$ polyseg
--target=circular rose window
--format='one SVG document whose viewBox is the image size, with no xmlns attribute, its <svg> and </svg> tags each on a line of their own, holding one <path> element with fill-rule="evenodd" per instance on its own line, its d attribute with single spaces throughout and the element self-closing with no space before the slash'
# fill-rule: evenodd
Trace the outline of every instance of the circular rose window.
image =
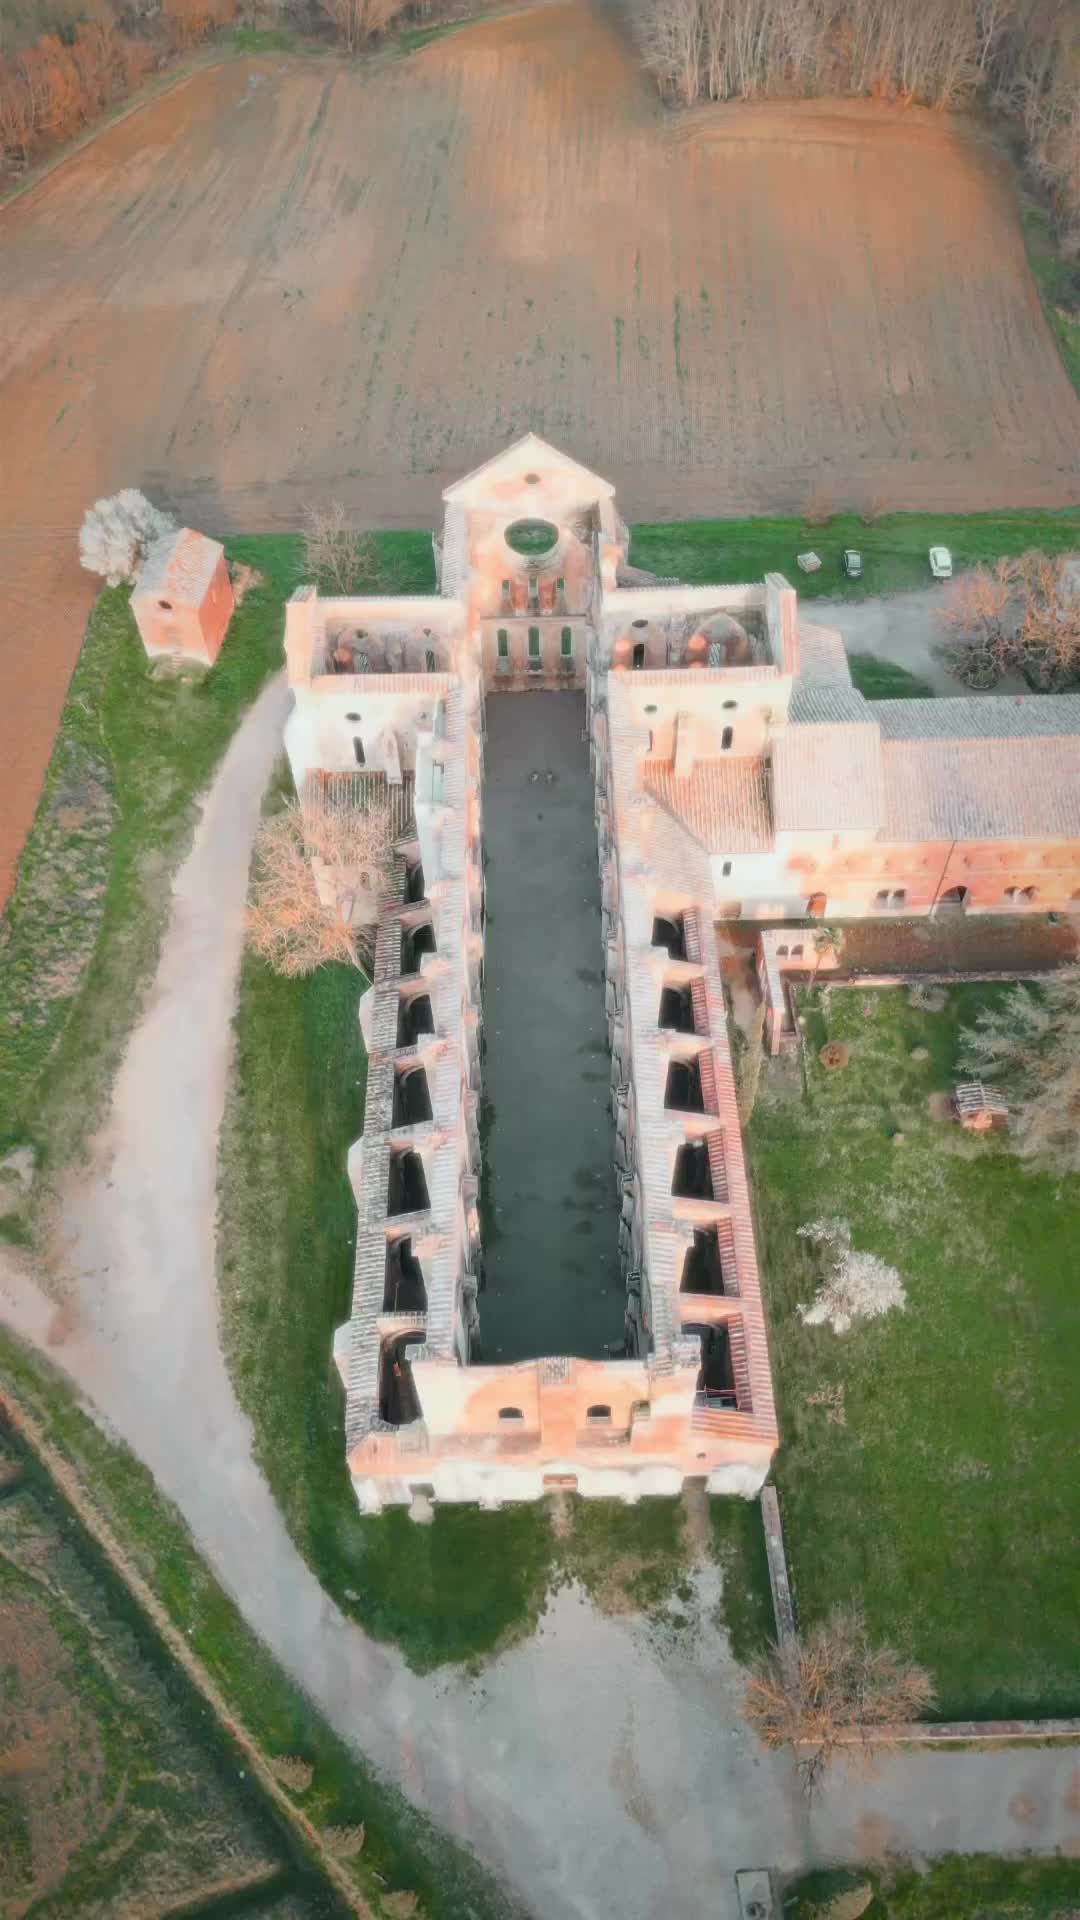
<svg viewBox="0 0 1080 1920">
<path fill-rule="evenodd" d="M 528 518 L 516 521 L 506 528 L 505 537 L 507 545 L 515 552 L 526 557 L 537 557 L 548 553 L 557 545 L 559 537 L 558 527 L 542 519 Z"/>
</svg>

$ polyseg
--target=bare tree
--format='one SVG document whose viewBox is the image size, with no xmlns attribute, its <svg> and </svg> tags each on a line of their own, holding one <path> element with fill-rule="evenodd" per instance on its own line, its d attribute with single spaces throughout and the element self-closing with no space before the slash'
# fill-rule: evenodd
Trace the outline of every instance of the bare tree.
<svg viewBox="0 0 1080 1920">
<path fill-rule="evenodd" d="M 1080 966 L 1074 965 L 1046 977 L 1037 989 L 1022 983 L 1013 988 L 1002 1003 L 981 1008 L 975 1024 L 961 1034 L 959 1058 L 963 1070 L 1002 1089 L 1008 1101 L 1010 1137 L 1018 1153 L 1062 1172 L 1080 1171 Z"/>
<path fill-rule="evenodd" d="M 991 568 L 981 564 L 956 579 L 938 614 L 949 635 L 944 654 L 951 671 L 967 685 L 978 688 L 989 688 L 1018 661 L 1017 645 L 1011 627 L 1010 615 L 1016 598 L 1018 571 L 1015 560 L 1001 559 Z"/>
<path fill-rule="evenodd" d="M 372 931 L 379 888 L 390 868 L 392 849 L 390 814 L 384 806 L 320 809 L 294 800 L 262 822 L 255 843 L 252 891 L 247 920 L 248 944 L 277 972 L 288 977 L 303 976 L 330 962 L 348 963 L 369 976 L 372 957 Z"/>
<path fill-rule="evenodd" d="M 307 572 L 322 592 L 333 595 L 351 596 L 371 584 L 377 568 L 373 536 L 347 526 L 344 507 L 336 502 L 324 507 L 308 508 L 305 519 L 305 552 Z"/>
<path fill-rule="evenodd" d="M 28 86 L 21 64 L 15 61 L 0 62 L 0 152 L 22 162 L 26 162 L 38 127 L 34 98 Z"/>
<path fill-rule="evenodd" d="M 406 0 L 321 0 L 322 7 L 335 26 L 340 46 L 348 53 L 353 53 L 383 31 L 403 9 Z"/>
<path fill-rule="evenodd" d="M 111 497 L 99 499 L 85 514 L 79 537 L 80 563 L 87 570 L 103 575 L 111 587 L 133 578 L 150 544 L 173 530 L 176 523 L 172 516 L 156 508 L 138 489 L 128 488 Z"/>
<path fill-rule="evenodd" d="M 702 63 L 705 40 L 705 28 L 701 0 L 655 0 L 649 10 L 645 36 L 645 59 L 655 74 L 660 92 L 686 106 L 692 105 L 702 93 Z"/>
<path fill-rule="evenodd" d="M 1040 691 L 1059 691 L 1073 684 L 1080 675 L 1080 597 L 1059 560 L 1036 550 L 1029 550 L 1016 565 L 1023 598 L 1023 609 L 1018 630 L 1018 660 L 1028 678 Z"/>
<path fill-rule="evenodd" d="M 925 1669 L 891 1649 L 872 1645 L 862 1616 L 855 1609 L 838 1609 L 790 1647 L 772 1647 L 752 1664 L 744 1699 L 745 1717 L 769 1749 L 792 1748 L 804 1790 L 811 1796 L 837 1755 L 867 1759 L 873 1746 L 890 1745 L 890 1733 L 925 1713 L 934 1701 L 934 1688 Z"/>
</svg>

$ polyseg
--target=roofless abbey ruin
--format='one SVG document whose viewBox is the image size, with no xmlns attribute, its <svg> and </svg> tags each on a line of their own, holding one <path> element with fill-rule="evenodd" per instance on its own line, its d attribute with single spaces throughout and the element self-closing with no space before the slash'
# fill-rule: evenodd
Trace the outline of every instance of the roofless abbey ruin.
<svg viewBox="0 0 1080 1920">
<path fill-rule="evenodd" d="M 347 1395 L 346 1442 L 352 1482 L 364 1510 L 426 1498 L 496 1504 L 564 1486 L 593 1497 L 675 1493 L 692 1477 L 714 1492 L 756 1493 L 766 1474 L 778 1435 L 720 967 L 726 924 L 759 921 L 758 968 L 773 1051 L 791 1030 L 782 978 L 814 949 L 813 921 L 1077 909 L 1080 892 L 1080 697 L 868 702 L 852 686 L 840 636 L 802 619 L 795 592 L 779 574 L 751 586 L 689 587 L 659 583 L 627 565 L 628 539 L 608 484 L 531 434 L 446 491 L 435 597 L 329 599 L 301 587 L 287 607 L 286 650 L 294 703 L 285 738 L 298 793 L 317 808 L 389 802 L 396 838 L 392 885 L 377 896 L 359 875 L 357 916 L 377 924 L 374 977 L 359 1012 L 369 1059 L 364 1133 L 348 1160 L 359 1216 L 352 1309 L 334 1344 Z"/>
</svg>

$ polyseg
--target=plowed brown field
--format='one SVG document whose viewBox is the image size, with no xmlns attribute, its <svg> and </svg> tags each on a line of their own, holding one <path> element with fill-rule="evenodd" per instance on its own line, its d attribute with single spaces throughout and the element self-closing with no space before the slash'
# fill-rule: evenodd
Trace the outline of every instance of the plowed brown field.
<svg viewBox="0 0 1080 1920">
<path fill-rule="evenodd" d="M 553 4 L 461 30 L 413 56 L 354 69 L 322 59 L 235 60 L 193 78 L 110 129 L 0 215 L 0 601 L 5 699 L 0 707 L 4 874 L 29 822 L 91 593 L 74 562 L 74 532 L 85 504 L 103 490 L 138 483 L 210 529 L 292 524 L 306 499 L 336 495 L 374 523 L 427 524 L 437 516 L 439 488 L 514 434 L 533 426 L 617 481 L 624 512 L 650 518 L 799 508 L 821 478 L 838 503 L 933 507 L 1058 504 L 1080 500 L 1080 415 L 1026 266 L 1008 179 L 991 149 L 949 121 L 862 104 L 717 108 L 666 120 L 615 32 L 585 4 Z"/>
</svg>

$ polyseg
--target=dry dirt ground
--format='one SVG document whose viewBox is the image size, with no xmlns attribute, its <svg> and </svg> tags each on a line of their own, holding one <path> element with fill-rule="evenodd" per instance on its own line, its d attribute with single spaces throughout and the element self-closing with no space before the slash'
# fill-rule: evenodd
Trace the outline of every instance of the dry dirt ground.
<svg viewBox="0 0 1080 1920">
<path fill-rule="evenodd" d="M 0 838 L 0 898 L 36 799 L 91 593 L 75 566 L 73 536 L 85 505 L 104 489 L 139 483 L 211 529 L 289 525 L 312 495 L 336 495 L 374 523 L 421 526 L 435 519 L 440 488 L 513 434 L 532 425 L 612 477 L 632 518 L 661 518 L 801 507 L 821 474 L 836 501 L 924 507 L 1057 504 L 1080 500 L 1080 415 L 1027 269 L 1008 178 L 992 150 L 946 119 L 865 104 L 720 107 L 667 119 L 615 29 L 588 4 L 558 2 L 462 29 L 412 55 L 359 67 L 304 57 L 237 59 L 199 73 L 96 138 L 0 215 L 0 637 L 5 691 L 0 730 L 6 804 Z"/>
</svg>

